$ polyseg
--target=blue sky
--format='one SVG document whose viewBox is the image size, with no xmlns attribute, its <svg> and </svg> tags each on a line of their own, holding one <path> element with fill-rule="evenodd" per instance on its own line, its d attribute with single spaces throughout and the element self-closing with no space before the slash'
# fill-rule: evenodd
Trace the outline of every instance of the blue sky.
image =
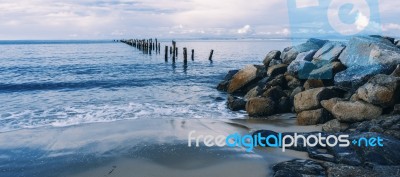
<svg viewBox="0 0 400 177">
<path fill-rule="evenodd" d="M 331 19 L 330 24 L 326 22 L 326 17 L 321 21 L 294 13 L 290 3 L 295 3 L 296 8 L 311 7 L 306 12 L 315 12 L 315 17 L 323 17 L 330 13 L 329 8 L 315 0 L 128 0 L 106 1 L 83 0 L 79 1 L 73 0 L 56 1 L 46 0 L 0 0 L 0 40 L 25 39 L 115 39 L 136 37 L 141 38 L 153 37 L 164 38 L 245 37 L 277 38 L 311 35 L 333 35 L 332 29 L 325 27 L 330 25 L 340 27 L 339 23 Z M 343 15 L 357 19 L 346 23 L 356 23 L 354 31 L 367 25 L 385 35 L 400 36 L 400 22 L 398 10 L 400 6 L 400 1 L 386 0 L 375 0 L 379 2 L 377 7 L 369 7 L 362 6 L 358 10 L 349 5 L 341 10 L 339 16 Z M 368 16 L 366 9 L 371 8 L 373 12 L 376 8 L 380 18 L 372 20 Z M 351 0 L 345 2 L 356 2 L 365 0 Z M 353 34 L 351 30 L 346 32 Z M 341 27 L 348 29 L 348 26 Z"/>
</svg>

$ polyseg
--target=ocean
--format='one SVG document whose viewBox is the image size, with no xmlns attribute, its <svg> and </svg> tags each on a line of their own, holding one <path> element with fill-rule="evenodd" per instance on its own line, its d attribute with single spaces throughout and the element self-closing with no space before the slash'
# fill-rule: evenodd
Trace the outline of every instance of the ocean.
<svg viewBox="0 0 400 177">
<path fill-rule="evenodd" d="M 46 126 L 61 127 L 80 124 L 99 122 L 109 122 L 127 119 L 141 119 L 164 118 L 189 119 L 197 118 L 222 119 L 242 118 L 246 115 L 242 112 L 232 112 L 226 108 L 226 94 L 219 92 L 215 88 L 229 70 L 241 68 L 248 64 L 262 63 L 264 56 L 271 50 L 276 49 L 280 50 L 290 45 L 290 41 L 280 40 L 190 40 L 177 41 L 178 53 L 178 59 L 174 65 L 170 57 L 168 62 L 164 62 L 164 45 L 171 45 L 171 41 L 162 41 L 161 46 L 161 54 L 148 55 L 128 45 L 110 40 L 99 40 L 97 41 L 0 41 L 0 132 L 4 132 L 22 129 L 28 129 Z M 187 47 L 189 52 L 189 61 L 187 66 L 183 66 L 183 47 Z M 213 63 L 207 59 L 211 49 L 214 49 Z M 191 49 L 195 50 L 194 62 L 190 58 Z"/>
</svg>

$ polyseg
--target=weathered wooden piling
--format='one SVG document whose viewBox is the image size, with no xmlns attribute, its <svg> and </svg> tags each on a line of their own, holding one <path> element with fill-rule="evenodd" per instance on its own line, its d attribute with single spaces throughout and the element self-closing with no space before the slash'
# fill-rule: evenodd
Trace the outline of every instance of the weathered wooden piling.
<svg viewBox="0 0 400 177">
<path fill-rule="evenodd" d="M 175 62 L 176 52 L 176 42 L 174 41 L 172 41 L 172 45 L 173 49 L 172 56 L 173 62 Z"/>
<path fill-rule="evenodd" d="M 191 52 L 191 58 L 193 62 L 194 60 L 194 49 L 192 49 Z"/>
<path fill-rule="evenodd" d="M 168 46 L 165 46 L 165 62 L 169 61 L 168 60 Z"/>
<path fill-rule="evenodd" d="M 176 58 L 178 58 L 178 46 L 177 48 L 176 46 L 175 51 Z"/>
<path fill-rule="evenodd" d="M 170 52 L 169 52 L 172 57 L 172 45 L 170 48 Z"/>
<path fill-rule="evenodd" d="M 187 65 L 187 49 L 185 46 L 183 49 L 184 65 Z"/>
<path fill-rule="evenodd" d="M 214 50 L 212 50 L 210 51 L 209 60 L 212 61 L 212 58 Z"/>
</svg>

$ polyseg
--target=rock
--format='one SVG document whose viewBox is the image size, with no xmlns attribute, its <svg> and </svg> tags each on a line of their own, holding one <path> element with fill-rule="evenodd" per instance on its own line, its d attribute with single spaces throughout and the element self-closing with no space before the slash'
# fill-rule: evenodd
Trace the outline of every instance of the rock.
<svg viewBox="0 0 400 177">
<path fill-rule="evenodd" d="M 275 108 L 275 103 L 272 99 L 268 98 L 258 97 L 253 98 L 249 99 L 246 105 L 246 110 L 249 115 L 250 116 L 254 117 L 267 116 L 274 114 Z"/>
<path fill-rule="evenodd" d="M 326 109 L 337 119 L 341 122 L 356 122 L 360 121 L 369 120 L 376 118 L 382 114 L 382 108 L 375 106 L 371 104 L 359 101 L 354 102 L 348 101 L 341 101 L 336 98 L 333 99 L 321 101 L 321 105 Z"/>
<path fill-rule="evenodd" d="M 271 80 L 267 80 L 269 81 L 260 87 L 264 89 L 265 90 L 266 90 L 272 87 L 277 86 L 281 86 L 279 87 L 284 88 L 286 85 L 286 81 L 284 75 L 279 75 L 275 77 Z"/>
<path fill-rule="evenodd" d="M 293 76 L 288 73 L 287 73 L 283 76 L 285 76 L 285 80 L 287 81 L 287 86 L 291 89 L 295 89 L 295 88 L 300 86 L 302 85 L 300 81 L 300 80 Z"/>
<path fill-rule="evenodd" d="M 218 84 L 217 89 L 217 90 L 222 91 L 227 91 L 227 89 L 229 85 L 230 81 L 222 81 Z"/>
<path fill-rule="evenodd" d="M 400 48 L 400 40 L 399 40 L 395 42 L 395 45 Z"/>
<path fill-rule="evenodd" d="M 303 111 L 298 114 L 297 115 L 297 123 L 300 125 L 313 125 L 322 124 L 332 119 L 332 115 L 327 111 L 323 108 L 321 108 L 319 109 L 313 110 Z"/>
<path fill-rule="evenodd" d="M 392 106 L 396 103 L 395 102 L 399 100 L 400 92 L 400 78 L 399 78 L 392 76 L 380 74 L 378 74 L 370 79 L 367 83 L 360 87 L 357 91 L 357 97 L 369 103 L 381 106 L 382 107 L 388 107 Z"/>
<path fill-rule="evenodd" d="M 280 59 L 281 52 L 278 50 L 275 50 L 271 51 L 268 53 L 263 61 L 263 64 L 267 67 L 269 66 L 271 61 L 274 59 Z"/>
<path fill-rule="evenodd" d="M 278 102 L 279 101 L 281 97 L 283 97 L 287 96 L 280 86 L 274 86 L 270 88 L 265 91 L 262 95 L 263 97 L 267 97 L 271 98 L 274 102 Z"/>
<path fill-rule="evenodd" d="M 390 68 L 379 65 L 372 65 L 370 66 L 356 66 L 348 68 L 345 70 L 336 74 L 334 77 L 334 81 L 335 85 L 341 88 L 351 90 L 355 90 L 359 87 L 366 83 L 371 77 L 377 74 L 389 74 L 391 69 Z"/>
<path fill-rule="evenodd" d="M 311 177 L 315 177 L 326 176 L 325 170 L 324 169 L 321 164 L 321 163 L 311 160 L 307 160 L 295 159 L 296 160 L 292 160 L 284 162 L 279 163 L 273 166 L 272 168 L 274 172 L 274 177 L 306 177 L 304 176 Z"/>
<path fill-rule="evenodd" d="M 241 89 L 247 85 L 258 82 L 264 75 L 265 71 L 265 68 L 263 67 L 252 65 L 247 65 L 233 76 L 227 89 L 228 93 L 232 93 L 236 92 Z"/>
<path fill-rule="evenodd" d="M 340 42 L 330 42 L 332 41 L 325 43 L 325 45 L 316 52 L 313 58 L 315 62 L 316 61 L 325 61 L 328 63 L 332 62 L 338 59 L 339 56 L 346 47 L 346 46 L 344 43 Z"/>
<path fill-rule="evenodd" d="M 251 98 L 259 96 L 259 87 L 257 86 L 255 87 L 249 91 L 248 91 L 244 97 L 245 100 L 249 100 Z"/>
<path fill-rule="evenodd" d="M 310 50 L 310 51 L 299 53 L 296 58 L 295 61 L 312 61 L 313 59 L 313 57 L 317 51 L 315 50 Z"/>
<path fill-rule="evenodd" d="M 362 132 L 377 132 L 377 130 L 381 133 L 395 138 L 399 140 L 400 140 L 400 115 L 396 114 L 398 115 L 384 115 L 372 120 L 361 122 L 354 123 L 350 125 L 348 129 L 345 131 L 348 133 L 353 133 L 358 134 Z"/>
<path fill-rule="evenodd" d="M 271 66 L 282 64 L 283 64 L 282 60 L 280 59 L 272 59 L 269 64 L 269 68 Z"/>
<path fill-rule="evenodd" d="M 396 106 L 395 104 L 391 114 L 400 114 L 400 104 L 396 104 Z"/>
<path fill-rule="evenodd" d="M 379 37 L 357 36 L 359 37 L 354 37 L 350 39 L 346 48 L 339 57 L 339 59 L 346 67 L 361 66 L 381 65 L 388 66 L 394 66 L 400 63 L 400 49 L 393 44 L 393 43 L 388 40 L 384 38 Z"/>
<path fill-rule="evenodd" d="M 393 44 L 395 44 L 395 38 L 387 36 L 374 35 L 370 35 L 370 37 L 378 38 L 382 39 L 386 39 L 387 40 Z"/>
<path fill-rule="evenodd" d="M 294 89 L 293 90 L 290 96 L 293 97 L 294 100 L 294 96 L 299 93 L 304 91 L 304 88 L 300 86 L 298 87 L 297 87 Z"/>
<path fill-rule="evenodd" d="M 321 165 L 326 169 L 326 175 L 330 177 L 346 177 L 350 176 L 355 177 L 359 176 L 366 177 L 382 177 L 397 176 L 400 169 L 400 166 L 385 166 L 375 165 L 371 168 L 360 166 L 353 166 L 342 164 L 337 164 L 329 162 L 325 162 Z"/>
<path fill-rule="evenodd" d="M 287 113 L 291 112 L 292 104 L 292 103 L 288 97 L 282 97 L 278 100 L 277 109 L 277 113 Z"/>
<path fill-rule="evenodd" d="M 347 68 L 340 62 L 333 62 L 325 65 L 310 72 L 309 77 L 311 79 L 333 79 L 334 75 L 339 72 L 343 71 Z"/>
<path fill-rule="evenodd" d="M 289 47 L 284 49 L 281 57 L 284 64 L 289 64 L 294 60 L 295 60 L 298 54 L 304 52 L 306 52 L 312 50 L 318 50 L 328 41 L 316 39 L 311 38 L 306 42 L 302 44 L 295 46 Z"/>
<path fill-rule="evenodd" d="M 312 80 L 307 80 L 304 84 L 303 86 L 305 90 L 307 90 L 315 88 L 324 87 L 324 85 L 322 81 L 323 80 L 318 80 L 310 79 Z"/>
<path fill-rule="evenodd" d="M 228 108 L 233 111 L 245 110 L 246 102 L 245 100 L 240 98 L 229 95 L 228 97 L 227 104 Z"/>
<path fill-rule="evenodd" d="M 364 133 L 359 133 L 350 135 L 349 139 L 354 140 L 359 140 L 360 138 L 364 138 L 369 139 L 373 137 L 379 137 L 381 138 L 384 145 L 382 146 L 370 146 L 366 147 L 364 142 L 362 142 L 364 146 L 353 145 L 352 147 L 361 158 L 365 162 L 363 163 L 368 162 L 381 165 L 400 165 L 400 147 L 400 141 L 397 139 L 379 133 L 371 132 L 362 132 Z"/>
<path fill-rule="evenodd" d="M 307 110 L 311 110 L 321 108 L 321 106 L 320 101 L 325 100 L 340 96 L 338 92 L 334 89 L 333 88 L 321 87 L 323 88 L 318 88 L 307 90 L 303 92 L 301 92 L 295 95 L 294 100 L 294 106 L 297 113 Z"/>
<path fill-rule="evenodd" d="M 312 62 L 306 61 L 300 61 L 294 60 L 296 61 L 291 62 L 289 66 L 288 67 L 288 72 L 293 75 L 297 76 L 301 79 L 307 79 L 309 78 L 309 74 L 315 69 L 318 68 Z"/>
<path fill-rule="evenodd" d="M 341 125 L 339 121 L 337 119 L 333 119 L 329 121 L 322 125 L 322 130 L 325 132 L 330 132 L 332 133 L 339 132 L 343 129 L 341 129 Z"/>
<path fill-rule="evenodd" d="M 219 83 L 217 87 L 217 90 L 223 91 L 227 91 L 228 86 L 230 82 L 230 81 L 232 78 L 239 70 L 230 70 L 224 78 L 224 80 Z"/>
<path fill-rule="evenodd" d="M 283 64 L 278 64 L 280 65 L 275 65 L 268 68 L 267 73 L 268 76 L 270 77 L 274 77 L 278 75 L 283 74 L 287 71 L 287 65 Z"/>
<path fill-rule="evenodd" d="M 391 76 L 398 77 L 400 77 L 400 65 L 397 65 L 395 69 L 391 74 Z"/>
</svg>

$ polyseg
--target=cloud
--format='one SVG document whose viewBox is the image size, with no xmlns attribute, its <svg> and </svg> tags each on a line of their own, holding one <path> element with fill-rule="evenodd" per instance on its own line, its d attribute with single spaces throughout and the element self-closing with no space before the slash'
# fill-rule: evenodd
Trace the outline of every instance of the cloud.
<svg viewBox="0 0 400 177">
<path fill-rule="evenodd" d="M 237 33 L 240 34 L 252 34 L 254 32 L 250 25 L 245 25 L 245 26 L 237 30 Z"/>
</svg>

